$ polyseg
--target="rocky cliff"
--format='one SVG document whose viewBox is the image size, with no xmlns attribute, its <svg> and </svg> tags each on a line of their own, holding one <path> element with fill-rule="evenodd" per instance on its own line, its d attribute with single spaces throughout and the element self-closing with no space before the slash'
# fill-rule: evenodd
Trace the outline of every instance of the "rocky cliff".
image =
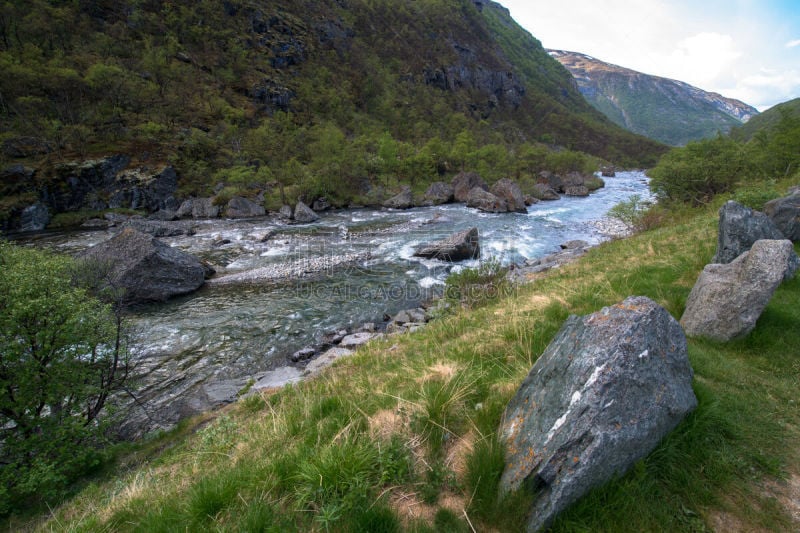
<svg viewBox="0 0 800 533">
<path fill-rule="evenodd" d="M 558 50 L 548 50 L 549 54 L 557 60 L 571 72 L 585 98 L 595 107 L 616 123 L 632 131 L 672 145 L 683 145 L 690 141 L 715 136 L 717 132 L 728 133 L 733 127 L 746 122 L 759 113 L 756 109 L 742 102 L 700 89 L 679 81 L 645 74 L 607 63 L 585 54 Z"/>
</svg>

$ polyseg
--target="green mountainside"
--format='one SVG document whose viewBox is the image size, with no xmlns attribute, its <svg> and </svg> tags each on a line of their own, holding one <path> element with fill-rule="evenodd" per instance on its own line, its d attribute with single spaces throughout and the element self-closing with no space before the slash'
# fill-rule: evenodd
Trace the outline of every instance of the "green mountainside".
<svg viewBox="0 0 800 533">
<path fill-rule="evenodd" d="M 0 166 L 19 164 L 43 170 L 65 161 L 80 161 L 124 152 L 136 163 L 153 167 L 165 163 L 175 166 L 182 194 L 209 194 L 217 185 L 294 184 L 298 195 L 328 194 L 344 204 L 376 183 L 423 182 L 470 167 L 499 175 L 539 172 L 542 163 L 520 162 L 524 154 L 555 146 L 581 151 L 621 165 L 650 166 L 665 147 L 617 127 L 585 102 L 568 73 L 497 3 L 472 0 L 187 1 L 117 0 L 73 1 L 18 0 L 2 2 L 0 14 Z M 30 203 L 32 192 L 13 190 Z M 12 191 L 0 190 L 9 205 Z"/>
<path fill-rule="evenodd" d="M 713 137 L 719 132 L 726 133 L 758 114 L 756 109 L 737 100 L 726 98 L 716 93 L 710 93 L 678 81 L 645 74 L 610 64 L 580 53 L 552 50 L 550 54 L 569 70 L 575 78 L 582 93 L 590 103 L 617 124 L 632 131 L 671 145 L 683 145 L 690 141 Z"/>
<path fill-rule="evenodd" d="M 730 136 L 735 139 L 741 141 L 749 141 L 759 132 L 763 132 L 768 133 L 774 131 L 784 116 L 791 118 L 800 119 L 800 97 L 792 100 L 776 105 L 742 125 L 737 127 L 732 130 Z"/>
</svg>

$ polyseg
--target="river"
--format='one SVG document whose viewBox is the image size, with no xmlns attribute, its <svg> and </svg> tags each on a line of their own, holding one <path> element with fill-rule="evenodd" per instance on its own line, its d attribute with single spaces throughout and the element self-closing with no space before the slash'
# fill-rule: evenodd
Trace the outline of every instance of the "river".
<svg viewBox="0 0 800 533">
<path fill-rule="evenodd" d="M 569 197 L 530 206 L 527 213 L 488 214 L 457 204 L 400 211 L 364 209 L 325 212 L 319 221 L 308 225 L 289 225 L 270 218 L 242 220 L 202 220 L 195 223 L 195 235 L 161 239 L 167 243 L 209 261 L 218 268 L 218 276 L 247 273 L 289 263 L 301 266 L 322 259 L 349 256 L 355 260 L 310 277 L 239 283 L 210 283 L 191 295 L 135 309 L 131 318 L 134 334 L 133 353 L 139 377 L 135 384 L 138 407 L 125 432 L 130 435 L 171 426 L 180 419 L 210 408 L 233 396 L 250 378 L 261 372 L 287 364 L 287 356 L 300 348 L 315 343 L 324 332 L 376 321 L 437 295 L 451 269 L 476 265 L 477 261 L 454 265 L 412 257 L 416 247 L 474 226 L 479 230 L 483 259 L 494 257 L 507 265 L 555 253 L 563 242 L 580 238 L 594 245 L 608 238 L 594 222 L 603 218 L 611 207 L 635 194 L 648 198 L 647 178 L 640 172 L 618 172 L 616 177 L 606 179 L 606 187 L 584 198 Z M 35 245 L 73 254 L 113 236 L 112 230 L 45 235 L 33 241 Z"/>
</svg>

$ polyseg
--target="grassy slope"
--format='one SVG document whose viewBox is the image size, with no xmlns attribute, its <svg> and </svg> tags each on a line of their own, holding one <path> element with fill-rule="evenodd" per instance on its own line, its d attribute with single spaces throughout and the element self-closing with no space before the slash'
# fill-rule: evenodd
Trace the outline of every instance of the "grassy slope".
<svg viewBox="0 0 800 533">
<path fill-rule="evenodd" d="M 497 304 L 438 320 L 421 333 L 376 342 L 316 380 L 270 395 L 248 399 L 196 425 L 196 434 L 168 436 L 149 445 L 167 451 L 136 456 L 113 477 L 96 481 L 38 525 L 40 529 L 80 531 L 165 531 L 191 529 L 267 531 L 306 530 L 369 531 L 470 531 L 470 522 L 477 530 L 518 531 L 523 523 L 524 496 L 496 503 L 496 483 L 504 461 L 494 436 L 504 405 L 569 313 L 586 314 L 635 294 L 648 295 L 679 317 L 698 273 L 714 253 L 717 213 L 711 208 L 669 226 L 595 248 L 580 262 L 537 280 Z M 553 528 L 558 531 L 788 530 L 794 528 L 789 511 L 800 474 L 800 458 L 795 446 L 800 415 L 795 402 L 800 370 L 800 278 L 781 285 L 754 332 L 744 340 L 724 345 L 691 340 L 689 346 L 699 406 L 660 447 L 625 477 L 596 490 L 561 516 Z"/>
<path fill-rule="evenodd" d="M 796 116 L 800 115 L 800 97 L 792 100 L 776 105 L 750 120 L 745 124 L 732 130 L 730 136 L 736 140 L 745 142 L 750 140 L 760 131 L 769 131 L 773 130 L 780 120 L 782 113 L 786 113 L 792 116 Z"/>
</svg>

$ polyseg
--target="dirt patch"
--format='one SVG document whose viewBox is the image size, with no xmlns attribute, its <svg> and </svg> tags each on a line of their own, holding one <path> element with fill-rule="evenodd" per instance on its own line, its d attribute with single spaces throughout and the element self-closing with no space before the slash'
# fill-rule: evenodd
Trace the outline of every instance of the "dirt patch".
<svg viewBox="0 0 800 533">
<path fill-rule="evenodd" d="M 791 518 L 796 527 L 796 531 L 800 531 L 800 476 L 796 473 L 792 472 L 786 480 L 771 480 L 765 484 L 765 488 L 768 494 L 773 495 L 786 511 Z"/>
<path fill-rule="evenodd" d="M 476 436 L 474 431 L 471 431 L 462 437 L 455 439 L 448 447 L 446 451 L 445 466 L 454 473 L 459 481 L 463 482 L 467 472 L 467 461 L 474 448 Z"/>
<path fill-rule="evenodd" d="M 389 506 L 400 519 L 403 523 L 404 529 L 407 529 L 413 521 L 422 521 L 428 524 L 433 524 L 438 510 L 442 508 L 449 510 L 459 517 L 465 516 L 464 511 L 466 507 L 466 501 L 464 497 L 456 494 L 447 492 L 440 495 L 437 504 L 426 504 L 417 493 L 401 491 L 396 491 L 389 496 Z"/>
<path fill-rule="evenodd" d="M 402 434 L 407 426 L 408 422 L 406 417 L 394 410 L 380 410 L 368 418 L 370 439 L 388 442 L 395 435 Z"/>
<path fill-rule="evenodd" d="M 437 380 L 448 381 L 457 375 L 460 368 L 458 365 L 452 362 L 448 362 L 440 361 L 428 368 L 426 374 L 421 379 L 422 382 L 426 382 L 432 380 Z"/>
</svg>

